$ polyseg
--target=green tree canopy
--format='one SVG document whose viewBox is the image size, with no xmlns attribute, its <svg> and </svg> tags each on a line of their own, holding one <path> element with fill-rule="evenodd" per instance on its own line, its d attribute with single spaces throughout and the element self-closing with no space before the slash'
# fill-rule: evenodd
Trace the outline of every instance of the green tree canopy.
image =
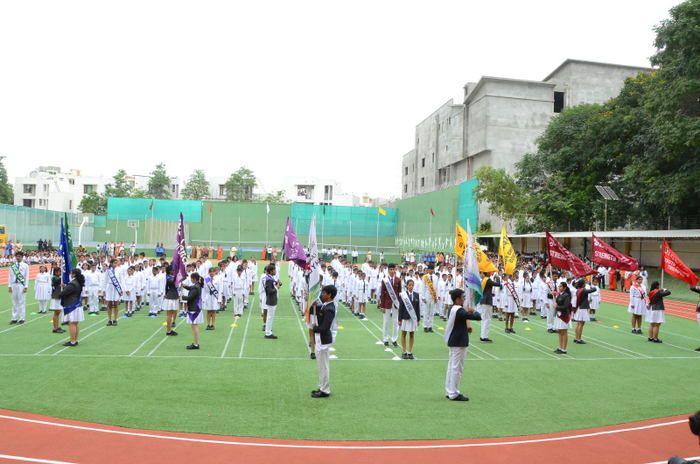
<svg viewBox="0 0 700 464">
<path fill-rule="evenodd" d="M 14 198 L 12 187 L 9 182 L 6 167 L 4 161 L 6 156 L 0 156 L 0 203 L 5 204 L 13 204 Z"/>
<path fill-rule="evenodd" d="M 168 199 L 171 197 L 170 190 L 171 180 L 166 171 L 166 167 L 163 163 L 159 163 L 151 173 L 148 183 L 147 193 L 149 198 L 164 199 Z"/>
<path fill-rule="evenodd" d="M 128 177 L 127 172 L 123 169 L 119 169 L 113 177 L 113 182 L 105 186 L 105 196 L 108 197 L 127 198 L 131 196 L 134 188 L 133 182 Z"/>
<path fill-rule="evenodd" d="M 264 195 L 261 199 L 261 201 L 271 203 L 288 203 L 284 190 L 278 190 L 278 191 Z"/>
<path fill-rule="evenodd" d="M 210 184 L 207 180 L 204 171 L 198 169 L 193 172 L 189 178 L 182 192 L 183 198 L 193 200 L 201 200 L 210 196 Z"/>
<path fill-rule="evenodd" d="M 100 215 L 105 215 L 107 211 L 107 199 L 102 195 L 96 192 L 91 192 L 83 196 L 79 205 L 78 208 L 82 213 Z"/>
<path fill-rule="evenodd" d="M 521 215 L 527 206 L 529 199 L 526 191 L 517 184 L 514 178 L 506 173 L 504 169 L 495 169 L 489 166 L 480 167 L 474 174 L 478 181 L 478 185 L 474 191 L 477 201 L 488 203 L 488 207 L 491 212 L 505 222 L 508 222 L 517 218 Z"/>
<path fill-rule="evenodd" d="M 231 175 L 225 184 L 226 194 L 226 199 L 229 201 L 251 201 L 253 196 L 253 190 L 257 185 L 257 180 L 252 170 L 245 167 L 241 167 Z"/>
</svg>

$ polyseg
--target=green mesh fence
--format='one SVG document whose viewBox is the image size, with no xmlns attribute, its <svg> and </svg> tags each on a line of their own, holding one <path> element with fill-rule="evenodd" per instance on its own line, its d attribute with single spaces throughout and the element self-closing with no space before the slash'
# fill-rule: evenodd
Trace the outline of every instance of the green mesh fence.
<svg viewBox="0 0 700 464">
<path fill-rule="evenodd" d="M 417 251 L 443 251 L 448 252 L 453 249 L 455 224 L 458 220 L 464 228 L 468 219 L 473 231 L 478 227 L 478 206 L 473 195 L 473 189 L 477 184 L 477 180 L 470 180 L 446 189 L 417 196 L 399 201 L 397 205 L 399 212 L 397 237 L 396 242 L 398 247 L 404 251 L 412 250 Z"/>
<path fill-rule="evenodd" d="M 5 225 L 8 236 L 8 240 L 19 241 L 28 247 L 34 247 L 39 239 L 50 240 L 57 246 L 60 232 L 60 221 L 64 216 L 64 212 L 53 211 L 9 205 L 0 204 L 0 224 Z M 84 243 L 93 242 L 93 226 L 92 217 L 87 215 L 68 213 L 68 219 L 72 234 L 74 245 L 78 244 L 80 239 Z M 79 227 L 84 217 L 87 217 L 87 222 L 80 231 Z"/>
<path fill-rule="evenodd" d="M 189 222 L 200 222 L 202 217 L 202 202 L 193 200 L 170 200 L 148 199 L 124 198 L 108 198 L 108 202 L 107 206 L 108 210 L 107 217 L 108 220 L 143 220 L 166 221 L 177 221 L 181 212 L 187 217 Z"/>
</svg>

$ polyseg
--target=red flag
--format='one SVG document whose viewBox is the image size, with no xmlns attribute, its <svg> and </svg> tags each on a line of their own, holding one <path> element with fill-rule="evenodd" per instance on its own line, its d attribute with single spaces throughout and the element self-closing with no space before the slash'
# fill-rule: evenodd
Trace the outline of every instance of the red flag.
<svg viewBox="0 0 700 464">
<path fill-rule="evenodd" d="M 661 267 L 663 271 L 674 277 L 687 283 L 691 286 L 697 285 L 700 280 L 693 272 L 670 247 L 668 243 L 664 240 L 662 245 L 661 262 Z"/>
<path fill-rule="evenodd" d="M 564 270 L 569 270 L 576 277 L 581 277 L 598 273 L 575 255 L 567 249 L 560 243 L 548 232 L 546 232 L 547 250 L 549 264 Z"/>
<path fill-rule="evenodd" d="M 617 269 L 628 271 L 636 271 L 639 267 L 638 261 L 635 259 L 620 252 L 613 247 L 594 235 L 592 235 L 592 256 L 591 261 L 595 263 Z"/>
</svg>

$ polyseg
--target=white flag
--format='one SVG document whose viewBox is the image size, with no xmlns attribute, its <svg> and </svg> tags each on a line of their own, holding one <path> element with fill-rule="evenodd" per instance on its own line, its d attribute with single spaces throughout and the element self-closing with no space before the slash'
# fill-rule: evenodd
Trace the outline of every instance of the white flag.
<svg viewBox="0 0 700 464">
<path fill-rule="evenodd" d="M 266 203 L 266 214 L 270 215 L 269 214 L 270 212 L 270 208 L 269 203 Z"/>
<path fill-rule="evenodd" d="M 320 280 L 320 264 L 318 254 L 318 249 L 316 231 L 316 220 L 314 215 L 311 220 L 309 232 L 309 253 L 308 262 L 310 266 L 309 284 L 309 296 L 319 284 Z"/>
</svg>

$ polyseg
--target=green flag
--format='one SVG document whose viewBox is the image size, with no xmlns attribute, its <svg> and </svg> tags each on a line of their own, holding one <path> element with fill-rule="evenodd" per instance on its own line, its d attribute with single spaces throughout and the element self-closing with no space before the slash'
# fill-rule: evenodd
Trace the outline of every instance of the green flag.
<svg viewBox="0 0 700 464">
<path fill-rule="evenodd" d="M 70 257 L 71 262 L 72 266 L 72 269 L 75 269 L 77 264 L 77 259 L 74 251 L 70 229 L 67 213 L 64 213 L 65 231 L 66 231 L 68 248 L 67 252 Z"/>
</svg>

